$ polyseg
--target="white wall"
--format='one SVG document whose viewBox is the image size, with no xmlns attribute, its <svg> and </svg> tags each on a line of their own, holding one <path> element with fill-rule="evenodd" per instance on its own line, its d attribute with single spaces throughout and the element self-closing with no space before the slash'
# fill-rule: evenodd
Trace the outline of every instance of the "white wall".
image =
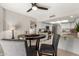
<svg viewBox="0 0 79 59">
<path fill-rule="evenodd" d="M 16 26 L 15 31 L 15 37 L 20 34 L 25 33 L 25 31 L 28 31 L 30 27 L 30 20 L 36 20 L 34 18 L 27 16 L 22 15 L 8 10 L 5 10 L 5 13 L 4 12 L 3 8 L 1 6 L 0 8 L 0 39 L 4 38 L 8 39 L 7 38 L 11 39 L 11 32 L 10 27 L 11 29 L 10 25 L 15 25 Z M 25 56 L 26 55 L 25 51 L 25 47 L 24 42 L 18 42 L 10 41 L 6 41 L 0 40 L 0 43 L 4 52 L 4 55 L 13 56 Z M 4 27 L 5 25 L 4 29 L 5 27 L 5 31 L 3 31 L 3 23 L 4 23 Z M 6 15 L 5 16 L 4 18 L 4 14 Z M 1 47 L 0 46 L 0 48 L 1 48 Z M 3 21 L 4 21 L 4 22 L 3 22 Z"/>
<path fill-rule="evenodd" d="M 6 30 L 10 30 L 12 25 L 15 26 L 15 36 L 17 36 L 17 35 L 25 33 L 25 31 L 29 31 L 30 25 L 30 21 L 33 20 L 37 20 L 31 17 L 19 14 L 8 10 L 6 10 L 5 13 L 5 22 Z M 6 34 L 6 33 L 5 32 L 5 34 Z M 6 35 L 5 36 L 6 38 Z M 10 35 L 10 37 L 11 37 L 11 36 Z"/>
<path fill-rule="evenodd" d="M 0 32 L 3 31 L 3 10 L 4 9 L 0 8 Z"/>
</svg>

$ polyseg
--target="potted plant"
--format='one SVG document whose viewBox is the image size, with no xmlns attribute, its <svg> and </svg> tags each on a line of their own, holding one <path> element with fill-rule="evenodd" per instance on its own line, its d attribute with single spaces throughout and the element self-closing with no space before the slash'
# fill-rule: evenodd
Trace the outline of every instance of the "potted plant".
<svg viewBox="0 0 79 59">
<path fill-rule="evenodd" d="M 75 29 L 77 33 L 78 38 L 79 36 L 79 23 L 76 23 Z"/>
</svg>

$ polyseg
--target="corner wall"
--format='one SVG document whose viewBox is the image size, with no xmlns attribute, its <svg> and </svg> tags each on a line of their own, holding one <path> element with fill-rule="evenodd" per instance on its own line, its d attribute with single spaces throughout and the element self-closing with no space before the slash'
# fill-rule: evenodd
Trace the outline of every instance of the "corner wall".
<svg viewBox="0 0 79 59">
<path fill-rule="evenodd" d="M 25 56 L 26 55 L 25 45 L 24 45 L 24 42 L 4 41 L 4 40 L 1 40 L 2 38 L 6 38 L 6 39 L 8 38 L 11 39 L 12 36 L 12 33 L 10 29 L 11 28 L 10 25 L 15 25 L 16 28 L 15 28 L 15 39 L 17 37 L 17 35 L 25 33 L 25 31 L 28 31 L 30 26 L 30 20 L 36 20 L 35 19 L 28 16 L 25 16 L 25 15 L 21 15 L 22 14 L 16 13 L 5 9 L 5 10 L 3 10 L 3 8 L 2 7 L 0 7 L 0 44 L 1 45 L 4 52 L 3 53 L 5 56 Z M 3 31 L 3 27 L 4 27 L 4 31 Z M 5 25 L 3 26 L 3 24 Z M 5 11 L 5 12 L 4 11 Z M 4 17 L 5 16 L 5 17 Z M 0 48 L 1 48 L 1 47 Z"/>
</svg>

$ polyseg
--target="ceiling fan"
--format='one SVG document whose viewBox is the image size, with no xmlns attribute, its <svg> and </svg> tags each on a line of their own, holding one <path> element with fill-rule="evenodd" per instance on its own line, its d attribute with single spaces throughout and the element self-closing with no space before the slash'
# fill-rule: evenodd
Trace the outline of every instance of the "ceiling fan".
<svg viewBox="0 0 79 59">
<path fill-rule="evenodd" d="M 32 10 L 42 9 L 43 10 L 47 10 L 49 9 L 45 7 L 41 7 L 37 5 L 39 3 L 31 3 L 32 7 L 28 10 L 26 11 L 29 12 Z"/>
</svg>

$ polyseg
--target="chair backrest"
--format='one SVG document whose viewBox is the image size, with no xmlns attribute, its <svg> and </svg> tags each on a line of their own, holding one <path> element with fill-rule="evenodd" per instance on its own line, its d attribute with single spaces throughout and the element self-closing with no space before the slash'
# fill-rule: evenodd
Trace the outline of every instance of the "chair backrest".
<svg viewBox="0 0 79 59">
<path fill-rule="evenodd" d="M 56 51 L 57 49 L 60 37 L 60 35 L 58 34 L 54 34 L 52 42 L 52 46 L 53 46 Z"/>
</svg>

